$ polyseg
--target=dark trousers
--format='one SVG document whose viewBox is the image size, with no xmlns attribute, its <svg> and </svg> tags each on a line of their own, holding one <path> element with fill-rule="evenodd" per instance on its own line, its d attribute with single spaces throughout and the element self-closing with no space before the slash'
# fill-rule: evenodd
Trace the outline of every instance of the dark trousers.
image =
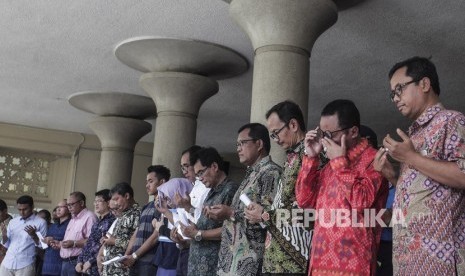
<svg viewBox="0 0 465 276">
<path fill-rule="evenodd" d="M 179 256 L 177 264 L 176 273 L 177 276 L 187 276 L 188 267 L 189 253 L 190 248 L 189 247 L 180 250 Z"/>
<path fill-rule="evenodd" d="M 154 265 L 149 263 L 145 263 L 137 262 L 130 268 L 130 275 L 132 276 L 151 275 L 155 276 L 157 272 L 157 267 Z"/>
<path fill-rule="evenodd" d="M 392 253 L 392 241 L 385 241 L 381 240 L 378 252 L 377 259 L 380 264 L 377 268 L 377 276 L 392 276 L 393 274 Z"/>
</svg>

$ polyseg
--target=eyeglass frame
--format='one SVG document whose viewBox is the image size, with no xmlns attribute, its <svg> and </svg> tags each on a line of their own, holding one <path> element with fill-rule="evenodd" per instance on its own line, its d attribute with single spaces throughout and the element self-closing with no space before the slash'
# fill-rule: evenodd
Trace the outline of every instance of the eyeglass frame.
<svg viewBox="0 0 465 276">
<path fill-rule="evenodd" d="M 73 207 L 74 207 L 74 205 L 82 201 L 83 200 L 79 200 L 77 201 L 76 201 L 72 203 L 67 203 L 66 205 L 68 208 Z"/>
<path fill-rule="evenodd" d="M 207 170 L 207 169 L 211 167 L 211 164 L 210 166 L 206 166 L 206 167 L 200 170 L 196 173 L 195 174 L 196 179 L 204 178 L 203 177 L 203 176 Z"/>
<path fill-rule="evenodd" d="M 182 164 L 181 163 L 180 168 L 183 173 L 186 173 L 187 172 L 189 167 L 191 167 L 191 165 L 189 164 Z"/>
<path fill-rule="evenodd" d="M 255 138 L 252 138 L 248 139 L 238 140 L 236 143 L 236 148 L 242 147 L 241 148 L 245 145 L 243 144 L 245 144 L 250 141 L 255 141 L 259 140 Z"/>
<path fill-rule="evenodd" d="M 347 127 L 345 128 L 333 131 L 325 130 L 327 131 L 321 131 L 322 137 L 330 139 L 332 139 L 334 133 L 335 133 L 346 130 L 351 128 L 352 127 Z"/>
<path fill-rule="evenodd" d="M 390 96 L 391 102 L 394 102 L 395 95 L 396 96 L 400 98 L 402 94 L 404 89 L 409 85 L 413 83 L 419 82 L 422 79 L 413 79 L 413 80 L 403 83 L 397 84 L 394 89 L 390 91 Z"/>
<path fill-rule="evenodd" d="M 276 131 L 272 131 L 270 134 L 270 138 L 274 140 L 279 140 L 279 133 L 286 127 L 288 127 L 289 123 L 286 123 L 285 125 L 278 130 Z"/>
</svg>

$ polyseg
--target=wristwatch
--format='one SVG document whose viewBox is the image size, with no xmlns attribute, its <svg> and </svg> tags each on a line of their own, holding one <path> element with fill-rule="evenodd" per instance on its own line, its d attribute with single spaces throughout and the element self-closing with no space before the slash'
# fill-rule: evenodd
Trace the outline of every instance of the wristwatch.
<svg viewBox="0 0 465 276">
<path fill-rule="evenodd" d="M 201 230 L 198 230 L 194 238 L 196 242 L 197 241 L 201 241 L 202 239 L 202 234 Z"/>
<path fill-rule="evenodd" d="M 138 257 L 136 253 L 134 252 L 133 251 L 132 255 L 131 255 L 134 260 L 137 260 Z"/>
</svg>

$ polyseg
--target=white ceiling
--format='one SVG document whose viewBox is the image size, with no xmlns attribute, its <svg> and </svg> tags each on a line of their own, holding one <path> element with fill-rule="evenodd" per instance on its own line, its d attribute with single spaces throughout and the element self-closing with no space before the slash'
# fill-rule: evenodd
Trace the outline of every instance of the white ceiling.
<svg viewBox="0 0 465 276">
<path fill-rule="evenodd" d="M 158 0 L 152 1 L 96 0 L 1 0 L 0 5 L 0 90 L 1 96 L 0 121 L 29 126 L 88 133 L 93 133 L 87 125 L 94 115 L 75 109 L 66 100 L 73 93 L 90 90 L 118 91 L 147 96 L 137 83 L 142 73 L 128 67 L 117 60 L 112 51 L 118 43 L 129 38 L 141 36 L 175 37 L 202 40 L 223 45 L 235 50 L 247 58 L 252 67 L 244 74 L 234 78 L 219 81 L 220 91 L 202 105 L 198 120 L 197 144 L 214 146 L 223 152 L 235 151 L 236 128 L 249 121 L 253 63 L 253 49 L 249 39 L 228 14 L 229 3 L 219 0 Z M 394 63 L 414 55 L 432 56 L 440 76 L 443 102 L 450 108 L 465 112 L 465 98 L 462 94 L 465 86 L 465 1 L 409 0 L 367 0 L 356 6 L 340 12 L 337 23 L 318 39 L 312 51 L 310 80 L 309 127 L 315 126 L 319 120 L 319 113 L 326 103 L 337 98 L 351 98 L 360 108 L 363 123 L 372 127 L 381 138 L 396 127 L 406 128 L 408 124 L 389 101 L 387 72 Z M 153 141 L 153 131 L 142 140 Z"/>
</svg>

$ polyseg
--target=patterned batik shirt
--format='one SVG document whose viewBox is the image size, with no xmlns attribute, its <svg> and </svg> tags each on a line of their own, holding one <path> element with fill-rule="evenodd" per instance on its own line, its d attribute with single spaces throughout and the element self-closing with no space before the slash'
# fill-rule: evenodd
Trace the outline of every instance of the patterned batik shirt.
<svg viewBox="0 0 465 276">
<path fill-rule="evenodd" d="M 267 229 L 262 228 L 259 224 L 249 224 L 244 215 L 244 208 L 246 207 L 240 199 L 241 194 L 246 194 L 252 202 L 256 202 L 262 204 L 264 197 L 270 195 L 278 183 L 282 171 L 281 167 L 272 161 L 270 155 L 262 159 L 255 165 L 247 168 L 246 175 L 235 195 L 231 205 L 235 212 L 233 220 L 228 220 L 224 222 L 222 232 L 221 246 L 220 250 L 217 275 L 256 275 L 263 261 L 264 248 Z"/>
<path fill-rule="evenodd" d="M 99 218 L 97 222 L 92 226 L 90 235 L 81 253 L 78 258 L 78 262 L 83 263 L 88 262 L 92 265 L 88 273 L 89 275 L 94 276 L 99 276 L 96 257 L 98 253 L 101 246 L 100 242 L 101 238 L 105 235 L 113 222 L 117 218 L 111 213 L 109 213 L 104 216 Z"/>
<path fill-rule="evenodd" d="M 107 261 L 115 257 L 124 255 L 128 244 L 131 237 L 138 226 L 141 210 L 138 204 L 134 203 L 131 207 L 124 211 L 117 221 L 112 235 L 116 238 L 115 245 L 105 246 L 104 247 L 106 253 L 104 257 L 104 261 Z M 103 266 L 103 276 L 112 276 L 116 275 L 121 276 L 126 275 L 130 275 L 130 270 L 119 262 L 116 262 Z"/>
<path fill-rule="evenodd" d="M 359 143 L 347 151 L 347 155 L 331 159 L 329 163 L 319 171 L 319 158 L 304 157 L 303 164 L 296 185 L 296 195 L 299 206 L 303 208 L 313 208 L 316 212 L 316 219 L 312 244 L 309 275 L 374 275 L 376 271 L 376 256 L 379 245 L 381 233 L 381 225 L 375 221 L 375 215 L 382 214 L 380 210 L 385 206 L 388 194 L 388 184 L 386 179 L 378 172 L 374 170 L 372 163 L 377 151 L 369 145 L 368 140 L 362 138 Z"/>
<path fill-rule="evenodd" d="M 218 263 L 218 257 L 221 241 L 219 240 L 207 240 L 195 241 L 193 238 L 191 241 L 188 266 L 188 276 L 203 276 L 216 275 Z M 210 190 L 204 202 L 204 206 L 211 206 L 219 204 L 230 205 L 235 194 L 238 188 L 237 184 L 228 178 L 224 178 L 226 179 Z M 209 230 L 222 227 L 224 221 L 218 221 L 207 218 L 203 213 L 198 220 L 196 225 L 199 230 Z"/>
<path fill-rule="evenodd" d="M 287 151 L 287 161 L 285 162 L 282 175 L 277 187 L 271 197 L 265 198 L 263 206 L 265 210 L 270 216 L 270 220 L 265 223 L 268 225 L 268 233 L 262 271 L 265 273 L 277 273 L 302 274 L 306 272 L 313 229 L 313 226 L 305 228 L 304 225 L 296 225 L 281 223 L 277 224 L 276 217 L 280 216 L 284 213 L 291 214 L 293 209 L 298 209 L 295 194 L 295 185 L 298 174 L 302 164 L 302 158 L 304 154 L 303 140 Z"/>
<path fill-rule="evenodd" d="M 393 221 L 398 222 L 393 227 L 393 255 L 394 275 L 465 275 L 465 191 L 446 186 L 423 174 L 413 167 L 406 164 L 402 164 L 396 191 L 393 209 Z M 456 164 L 465 175 L 465 116 L 461 113 L 445 109 L 441 104 L 436 104 L 425 111 L 409 128 L 409 136 L 417 152 L 434 160 L 452 162 Z"/>
</svg>

